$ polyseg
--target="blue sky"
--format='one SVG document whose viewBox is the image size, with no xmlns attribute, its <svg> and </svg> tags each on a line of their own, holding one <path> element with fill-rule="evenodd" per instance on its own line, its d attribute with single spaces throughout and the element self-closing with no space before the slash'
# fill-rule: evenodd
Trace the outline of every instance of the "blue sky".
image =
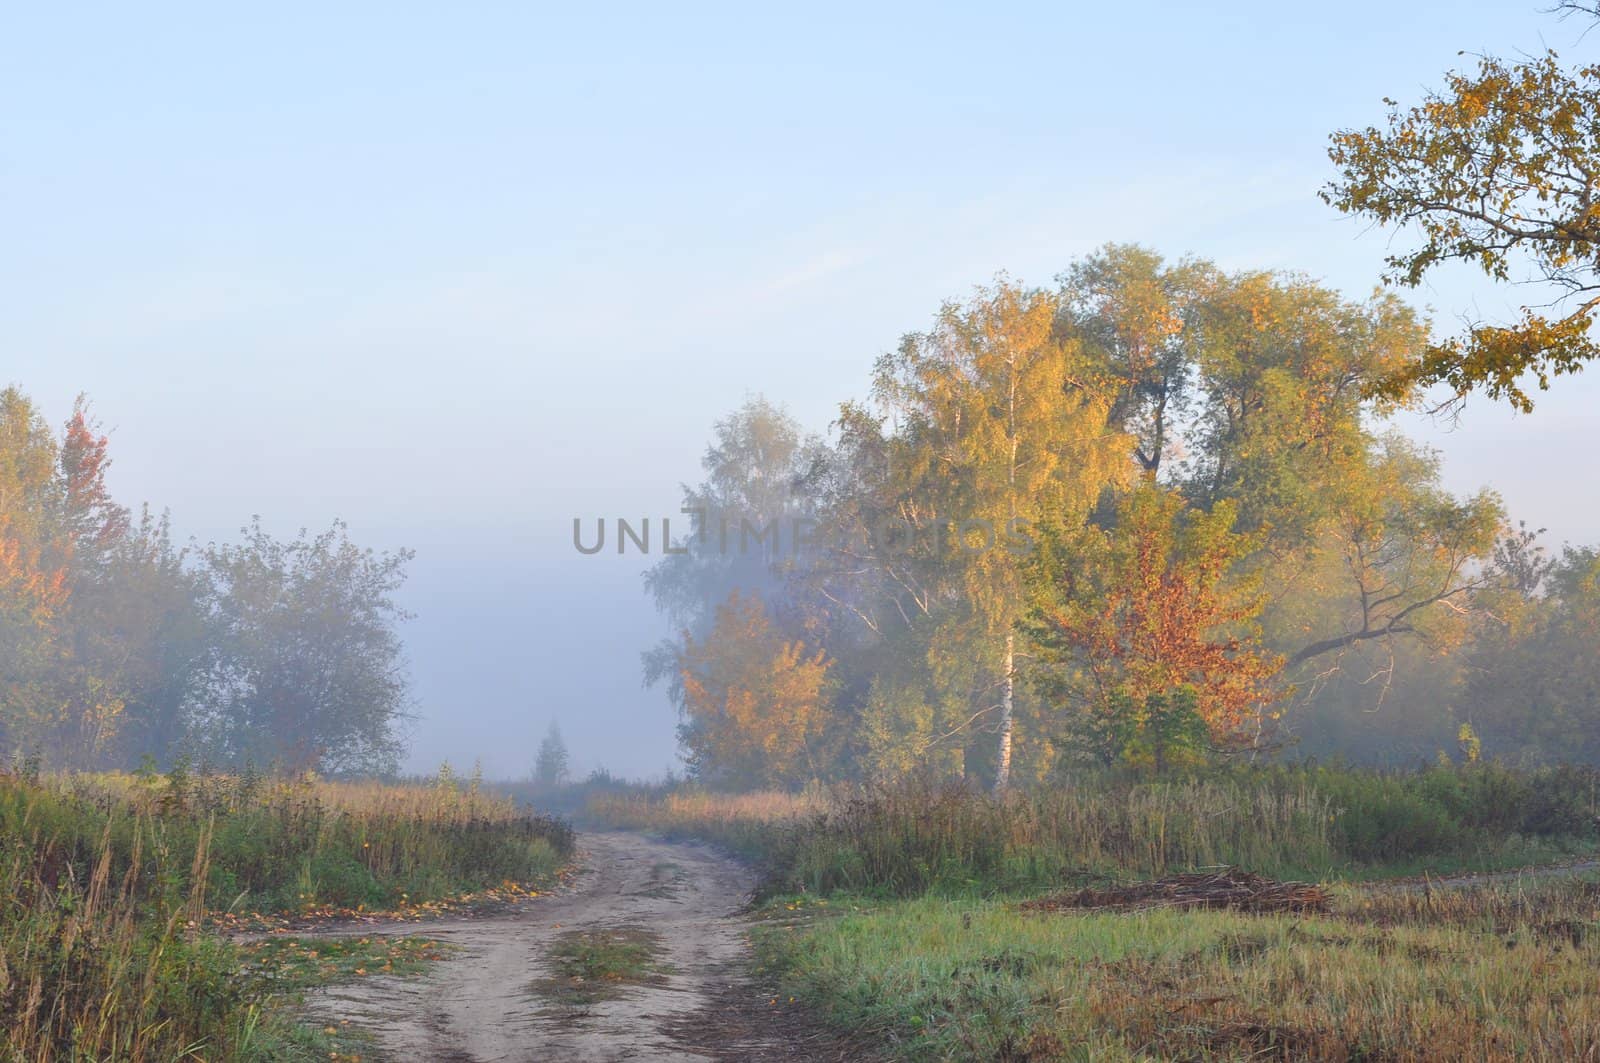
<svg viewBox="0 0 1600 1063">
<path fill-rule="evenodd" d="M 938 6 L 670 6 L 276 5 L 249 14 L 203 5 L 14 6 L 0 18 L 0 381 L 21 384 L 57 421 L 84 390 L 113 434 L 118 494 L 168 507 L 184 536 L 227 537 L 254 513 L 282 532 L 343 516 L 364 543 L 418 549 L 406 601 L 419 615 L 407 630 L 420 705 L 413 767 L 481 759 L 490 774 L 522 774 L 550 717 L 559 718 L 581 766 L 657 772 L 673 759 L 671 710 L 637 685 L 637 652 L 657 631 L 638 596 L 638 563 L 572 552 L 570 519 L 673 514 L 678 482 L 694 478 L 710 422 L 756 391 L 822 430 L 840 400 L 861 394 L 872 359 L 939 306 L 1002 271 L 1043 284 L 1080 254 L 1113 239 L 1212 258 L 1226 266 L 1301 269 L 1359 297 L 1374 285 L 1388 240 L 1320 204 L 1330 129 L 1380 120 L 1384 95 L 1410 101 L 1475 52 L 1517 53 L 1551 45 L 1587 61 L 1598 45 L 1528 2 L 1336 5 Z M 1600 505 L 1572 480 L 1600 379 L 1569 380 L 1528 419 L 1475 403 L 1457 429 L 1416 428 L 1445 452 L 1452 485 L 1501 489 L 1515 512 L 1559 540 L 1600 541 Z M 1447 327 L 1464 308 L 1497 314 L 1518 296 L 1457 275 L 1414 295 Z"/>
</svg>

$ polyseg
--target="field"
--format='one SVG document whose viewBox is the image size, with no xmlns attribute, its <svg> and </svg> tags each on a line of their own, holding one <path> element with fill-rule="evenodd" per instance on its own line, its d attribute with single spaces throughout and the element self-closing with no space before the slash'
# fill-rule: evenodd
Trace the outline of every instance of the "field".
<svg viewBox="0 0 1600 1063">
<path fill-rule="evenodd" d="M 1596 774 L 1470 764 L 1399 773 L 1310 766 L 1240 769 L 1190 776 L 1093 775 L 995 797 L 949 782 L 726 795 L 688 786 L 592 789 L 584 822 L 633 831 L 592 837 L 578 885 L 525 909 L 501 904 L 542 893 L 576 852 L 572 829 L 452 775 L 404 784 L 201 774 L 1 775 L 0 998 L 7 1061 L 414 1059 L 447 1050 L 493 1059 L 536 1043 L 556 1054 L 674 1042 L 774 1059 L 803 1042 L 821 1058 L 930 1060 L 1582 1058 L 1600 1050 L 1600 883 L 1595 870 Z M 425 917 L 484 903 L 507 909 L 438 934 Z M 1190 875 L 1227 864 L 1261 874 Z M 1538 875 L 1492 871 L 1552 863 Z M 335 1004 L 320 991 L 345 981 Z"/>
<path fill-rule="evenodd" d="M 874 904 L 788 899 L 756 933 L 756 948 L 790 994 L 843 1028 L 870 1032 L 899 1058 L 988 1060 L 1261 1058 L 1368 1059 L 1584 1059 L 1600 1050 L 1600 992 L 1593 975 L 1600 958 L 1600 884 L 1591 877 L 1549 884 L 1485 886 L 1439 896 L 1346 888 L 1325 916 L 1251 915 L 1227 911 L 1029 912 L 999 900 L 929 898 Z"/>
<path fill-rule="evenodd" d="M 590 814 L 614 824 L 716 842 L 763 863 L 767 875 L 752 937 L 758 960 L 783 999 L 896 1059 L 1054 1060 L 1083 1058 L 1570 1059 L 1600 1050 L 1600 887 L 1591 871 L 1475 882 L 1463 872 L 1564 859 L 1583 865 L 1594 850 L 1594 778 L 1582 772 L 1526 773 L 1478 764 L 1398 775 L 1301 767 L 1169 783 L 1103 779 L 998 800 L 949 785 L 795 795 L 681 793 L 595 799 Z M 1277 876 L 1333 882 L 1324 911 L 1264 914 L 1143 904 L 1126 909 L 1032 910 L 1026 900 L 1092 886 L 1110 896 L 1118 883 L 1216 865 L 1240 865 Z M 1453 876 L 1446 885 L 1394 878 L 1424 870 Z"/>
<path fill-rule="evenodd" d="M 23 1061 L 329 1058 L 343 1043 L 337 1035 L 299 1025 L 291 1017 L 288 992 L 364 963 L 308 965 L 230 942 L 220 931 L 249 925 L 270 926 L 377 908 L 427 911 L 492 896 L 519 895 L 548 883 L 573 850 L 570 829 L 446 778 L 424 786 L 337 783 L 305 778 L 289 781 L 177 772 L 165 776 L 0 774 L 0 897 L 0 1009 L 5 1032 L 0 1058 Z M 380 949 L 369 961 L 413 970 L 429 948 Z"/>
</svg>

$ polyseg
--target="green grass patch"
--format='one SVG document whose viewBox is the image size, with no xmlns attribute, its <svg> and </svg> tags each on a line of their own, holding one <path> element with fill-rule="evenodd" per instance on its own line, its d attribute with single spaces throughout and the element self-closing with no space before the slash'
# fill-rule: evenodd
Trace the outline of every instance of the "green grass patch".
<svg viewBox="0 0 1600 1063">
<path fill-rule="evenodd" d="M 1600 884 L 1583 880 L 1479 888 L 1452 894 L 1344 889 L 1327 917 L 1255 916 L 1225 911 L 1025 913 L 1001 901 L 935 897 L 875 903 L 839 899 L 819 909 L 799 898 L 768 907 L 754 937 L 759 957 L 786 988 L 842 1030 L 873 1032 L 896 1058 L 993 1060 L 1259 1058 L 1581 1058 L 1600 1049 L 1600 986 L 1592 975 L 1600 959 Z"/>
<path fill-rule="evenodd" d="M 672 968 L 660 959 L 663 949 L 659 935 L 642 927 L 625 926 L 570 931 L 557 938 L 546 954 L 552 975 L 532 983 L 532 991 L 562 1009 L 579 1009 L 599 1001 L 616 998 L 629 986 L 662 984 Z"/>
</svg>

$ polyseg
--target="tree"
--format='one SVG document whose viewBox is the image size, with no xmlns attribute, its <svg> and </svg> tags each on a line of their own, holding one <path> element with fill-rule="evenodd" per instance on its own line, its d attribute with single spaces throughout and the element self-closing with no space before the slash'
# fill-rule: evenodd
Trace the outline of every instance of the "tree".
<svg viewBox="0 0 1600 1063">
<path fill-rule="evenodd" d="M 1088 734 L 1095 742 L 1101 755 L 1132 767 L 1152 769 L 1158 775 L 1172 768 L 1204 763 L 1214 739 L 1204 717 L 1199 710 L 1195 688 L 1182 686 L 1173 691 L 1150 693 L 1140 702 L 1125 694 L 1113 695 L 1104 714 L 1089 718 Z"/>
<path fill-rule="evenodd" d="M 36 749 L 59 718 L 61 706 L 53 688 L 53 669 L 60 656 L 59 621 L 69 592 L 64 568 L 50 562 L 43 549 L 56 454 L 55 442 L 46 423 L 26 397 L 12 387 L 0 392 L 0 736 L 13 752 L 20 748 Z"/>
<path fill-rule="evenodd" d="M 1114 526 L 1051 536 L 1031 570 L 1035 601 L 1031 623 L 1044 671 L 1039 680 L 1046 691 L 1116 739 L 1121 752 L 1134 742 L 1158 739 L 1157 753 L 1184 735 L 1189 710 L 1203 723 L 1215 745 L 1237 744 L 1257 732 L 1261 714 L 1280 694 L 1272 685 L 1283 659 L 1264 648 L 1256 619 L 1265 605 L 1260 578 L 1247 564 L 1261 537 L 1236 533 L 1234 504 L 1222 501 L 1209 512 L 1189 508 L 1177 492 L 1148 484 L 1124 497 L 1116 509 Z"/>
<path fill-rule="evenodd" d="M 1192 417 L 1183 436 L 1188 453 L 1175 479 L 1192 502 L 1206 508 L 1226 498 L 1236 502 L 1244 529 L 1270 528 L 1275 550 L 1292 552 L 1306 545 L 1329 515 L 1343 480 L 1369 458 L 1372 436 L 1366 418 L 1392 413 L 1395 403 L 1372 403 L 1364 386 L 1406 365 L 1428 338 L 1426 328 L 1411 310 L 1392 295 L 1355 303 L 1298 275 L 1246 272 L 1216 277 L 1189 313 L 1184 340 L 1193 362 Z"/>
<path fill-rule="evenodd" d="M 794 563 L 812 515 L 810 500 L 800 488 L 820 445 L 806 436 L 788 411 L 757 396 L 714 425 L 713 439 L 701 459 L 706 478 L 698 487 L 682 486 L 683 516 L 667 552 L 645 575 L 646 589 L 669 622 L 703 638 L 714 621 L 717 605 L 735 592 L 773 597 L 783 588 L 786 570 Z M 643 653 L 645 685 L 666 684 L 674 704 L 683 707 L 677 644 L 670 639 Z"/>
<path fill-rule="evenodd" d="M 0 695 L 0 723 L 6 742 L 38 752 L 54 763 L 84 763 L 96 756 L 114 732 L 124 706 L 116 672 L 99 669 L 84 645 L 84 593 L 101 575 L 96 567 L 104 551 L 113 547 L 126 532 L 125 515 L 111 503 L 104 487 L 106 440 L 90 433 L 81 399 L 60 443 L 30 401 L 13 387 L 0 392 L 0 641 L 10 646 L 0 654 L 6 691 Z"/>
<path fill-rule="evenodd" d="M 539 747 L 533 775 L 535 783 L 544 788 L 553 789 L 566 781 L 569 773 L 569 753 L 557 722 L 552 721 Z"/>
<path fill-rule="evenodd" d="M 205 713 L 198 722 L 210 751 L 226 761 L 278 765 L 288 770 L 343 769 L 392 770 L 399 754 L 399 729 L 408 708 L 408 684 L 396 624 L 409 616 L 395 601 L 411 551 L 378 554 L 355 546 L 341 521 L 322 534 L 283 541 L 271 537 L 257 522 L 244 529 L 240 545 L 210 545 L 203 554 L 215 644 L 200 698 Z"/>
<path fill-rule="evenodd" d="M 1096 364 L 1118 390 L 1108 419 L 1134 439 L 1133 455 L 1144 477 L 1159 480 L 1164 462 L 1180 448 L 1195 374 L 1194 313 L 1217 283 L 1218 271 L 1208 263 L 1188 260 L 1169 268 L 1156 253 L 1137 246 L 1110 244 L 1074 265 L 1061 275 L 1062 303 L 1057 325 L 1058 334 L 1078 340 L 1092 364 Z"/>
<path fill-rule="evenodd" d="M 58 623 L 68 597 L 64 571 L 42 567 L 38 551 L 13 532 L 10 516 L 0 513 L 0 738 L 12 751 L 41 749 L 65 721 L 65 711 L 56 688 L 54 668 L 62 655 Z"/>
<path fill-rule="evenodd" d="M 685 709 L 680 734 L 692 772 L 711 783 L 730 786 L 797 785 L 818 777 L 833 723 L 825 687 L 828 662 L 822 650 L 809 650 L 801 640 L 789 638 L 777 627 L 759 597 L 735 591 L 717 608 L 713 628 L 703 641 L 685 631 L 679 657 Z"/>
<path fill-rule="evenodd" d="M 1446 384 L 1459 402 L 1476 387 L 1526 413 L 1534 406 L 1522 380 L 1527 373 L 1545 390 L 1553 376 L 1576 372 L 1600 352 L 1590 331 L 1600 300 L 1600 207 L 1594 196 L 1600 175 L 1600 65 L 1566 70 L 1553 50 L 1522 63 L 1484 57 L 1474 72 L 1447 74 L 1445 91 L 1428 94 L 1420 105 L 1403 110 L 1391 99 L 1385 126 L 1334 132 L 1329 153 L 1342 175 L 1324 189 L 1323 198 L 1343 212 L 1417 231 L 1419 245 L 1388 257 L 1387 281 L 1415 288 L 1441 263 L 1466 262 L 1501 282 L 1531 276 L 1552 285 L 1557 296 L 1548 307 L 1523 307 L 1520 320 L 1504 323 L 1473 321 L 1464 336 L 1430 345 L 1421 357 L 1377 383 L 1374 393 L 1397 399 L 1419 386 Z"/>
<path fill-rule="evenodd" d="M 112 500 L 105 478 L 110 465 L 109 440 L 90 416 L 86 397 L 80 395 L 64 428 L 59 451 L 59 522 L 71 551 L 75 569 L 91 579 L 101 575 L 108 555 L 123 542 L 130 530 L 130 516 L 127 509 Z"/>
<path fill-rule="evenodd" d="M 974 662 L 993 679 L 977 688 L 967 726 L 993 713 L 996 743 L 994 787 L 1003 791 L 1010 778 L 1015 720 L 1016 626 L 1023 609 L 1021 567 L 1027 529 L 1045 520 L 1068 521 L 1085 518 L 1103 490 L 1123 476 L 1128 446 L 1123 434 L 1107 429 L 1112 396 L 1102 380 L 1091 378 L 1079 345 L 1056 334 L 1060 297 L 1003 280 L 963 304 L 947 304 L 930 331 L 907 336 L 897 351 L 879 360 L 873 393 L 900 423 L 885 447 L 891 514 L 921 547 L 893 560 L 895 576 L 916 611 L 931 619 L 930 661 L 936 672 L 951 661 L 959 674 Z"/>
<path fill-rule="evenodd" d="M 114 734 L 109 736 L 104 758 L 109 764 L 137 765 L 147 756 L 163 764 L 179 754 L 190 736 L 214 642 L 207 612 L 205 577 L 186 551 L 173 544 L 168 517 L 144 509 L 102 561 L 103 578 L 75 591 L 72 614 L 81 653 L 94 672 L 113 678 L 123 705 Z"/>
<path fill-rule="evenodd" d="M 1500 499 L 1488 490 L 1460 500 L 1439 487 L 1438 457 L 1393 433 L 1379 440 L 1372 461 L 1351 468 L 1323 531 L 1322 568 L 1301 574 L 1317 590 L 1301 599 L 1304 614 L 1289 665 L 1299 665 L 1363 644 L 1389 645 L 1399 637 L 1419 638 L 1446 646 L 1461 642 L 1475 592 L 1491 583 L 1490 559 L 1506 519 Z"/>
<path fill-rule="evenodd" d="M 170 756 L 184 736 L 186 703 L 204 648 L 198 580 L 185 568 L 183 552 L 173 547 L 165 516 L 154 519 L 146 508 L 136 527 L 127 508 L 114 501 L 105 478 L 111 464 L 109 441 L 90 414 L 86 397 L 79 395 L 62 430 L 57 465 L 56 524 L 71 593 L 65 622 L 71 653 L 60 663 L 62 677 L 75 677 L 81 701 L 72 714 L 81 722 L 73 741 L 78 762 L 131 763 L 146 753 L 159 759 Z"/>
<path fill-rule="evenodd" d="M 1467 654 L 1466 680 L 1455 698 L 1455 713 L 1469 725 L 1490 755 L 1514 760 L 1600 764 L 1600 608 L 1600 549 L 1566 548 L 1559 559 L 1547 564 L 1539 585 L 1529 589 L 1519 608 L 1503 609 L 1486 626 Z"/>
</svg>

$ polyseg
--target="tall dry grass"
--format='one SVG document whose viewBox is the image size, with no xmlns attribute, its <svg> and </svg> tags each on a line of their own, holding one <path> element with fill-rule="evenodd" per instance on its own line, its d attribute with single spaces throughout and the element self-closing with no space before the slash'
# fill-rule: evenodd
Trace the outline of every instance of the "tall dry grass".
<svg viewBox="0 0 1600 1063">
<path fill-rule="evenodd" d="M 803 793 L 716 794 L 700 791 L 600 795 L 591 801 L 588 815 L 611 825 L 707 839 L 766 866 L 771 890 L 856 890 L 908 896 L 934 889 L 1011 890 L 1056 883 L 1075 873 L 1150 874 L 1227 864 L 1275 875 L 1320 876 L 1345 870 L 1406 869 L 1418 862 L 1458 865 L 1528 862 L 1594 843 L 1594 773 L 1575 771 L 1521 773 L 1487 765 L 1398 775 L 1337 768 L 1270 768 L 1168 780 L 1092 777 L 996 796 L 956 783 L 909 781 L 882 787 L 840 787 Z"/>
<path fill-rule="evenodd" d="M 75 863 L 45 835 L 6 836 L 0 875 L 0 1000 L 5 1058 L 19 1061 L 94 1060 L 145 1061 L 250 1057 L 261 1016 L 248 986 L 233 977 L 238 968 L 229 945 L 202 932 L 211 830 L 202 826 L 191 852 L 172 849 L 151 817 L 139 816 L 127 831 L 133 859 L 122 859 L 109 829 L 103 831 L 95 858 L 87 866 Z"/>
<path fill-rule="evenodd" d="M 327 906 L 344 908 L 390 906 L 402 900 L 424 901 L 513 881 L 524 882 L 547 878 L 573 851 L 573 834 L 565 823 L 520 809 L 512 801 L 445 777 L 425 785 L 336 782 L 307 777 L 288 780 L 217 774 L 150 776 L 109 773 L 45 777 L 29 785 L 0 787 L 0 834 L 22 833 L 25 822 L 45 831 L 63 858 L 81 867 L 94 857 L 103 830 L 109 829 L 112 848 L 124 862 L 132 851 L 132 823 L 145 816 L 170 848 L 192 849 L 203 823 L 213 822 L 208 886 L 218 906 L 272 911 Z"/>
<path fill-rule="evenodd" d="M 570 828 L 445 778 L 422 787 L 174 773 L 170 776 L 96 775 L 37 777 L 0 771 L 0 1060 L 39 1063 L 52 1061 L 293 1060 L 329 1057 L 276 1003 L 276 987 L 245 973 L 234 946 L 206 930 L 217 908 L 240 907 L 278 911 L 383 904 L 405 897 L 417 902 L 506 882 L 542 881 L 573 851 Z"/>
<path fill-rule="evenodd" d="M 708 839 L 767 866 L 772 889 L 859 890 L 911 895 L 935 888 L 1013 888 L 1054 880 L 1073 871 L 1136 869 L 1159 873 L 1172 868 L 1234 863 L 1271 870 L 1333 860 L 1327 802 L 1311 790 L 1244 790 L 1207 782 L 1161 783 L 1120 791 L 1065 788 L 995 797 L 955 783 L 908 782 L 884 788 L 843 788 L 799 794 L 765 793 L 734 795 L 686 792 L 660 798 L 608 797 L 591 803 L 590 814 L 612 825 Z"/>
</svg>

